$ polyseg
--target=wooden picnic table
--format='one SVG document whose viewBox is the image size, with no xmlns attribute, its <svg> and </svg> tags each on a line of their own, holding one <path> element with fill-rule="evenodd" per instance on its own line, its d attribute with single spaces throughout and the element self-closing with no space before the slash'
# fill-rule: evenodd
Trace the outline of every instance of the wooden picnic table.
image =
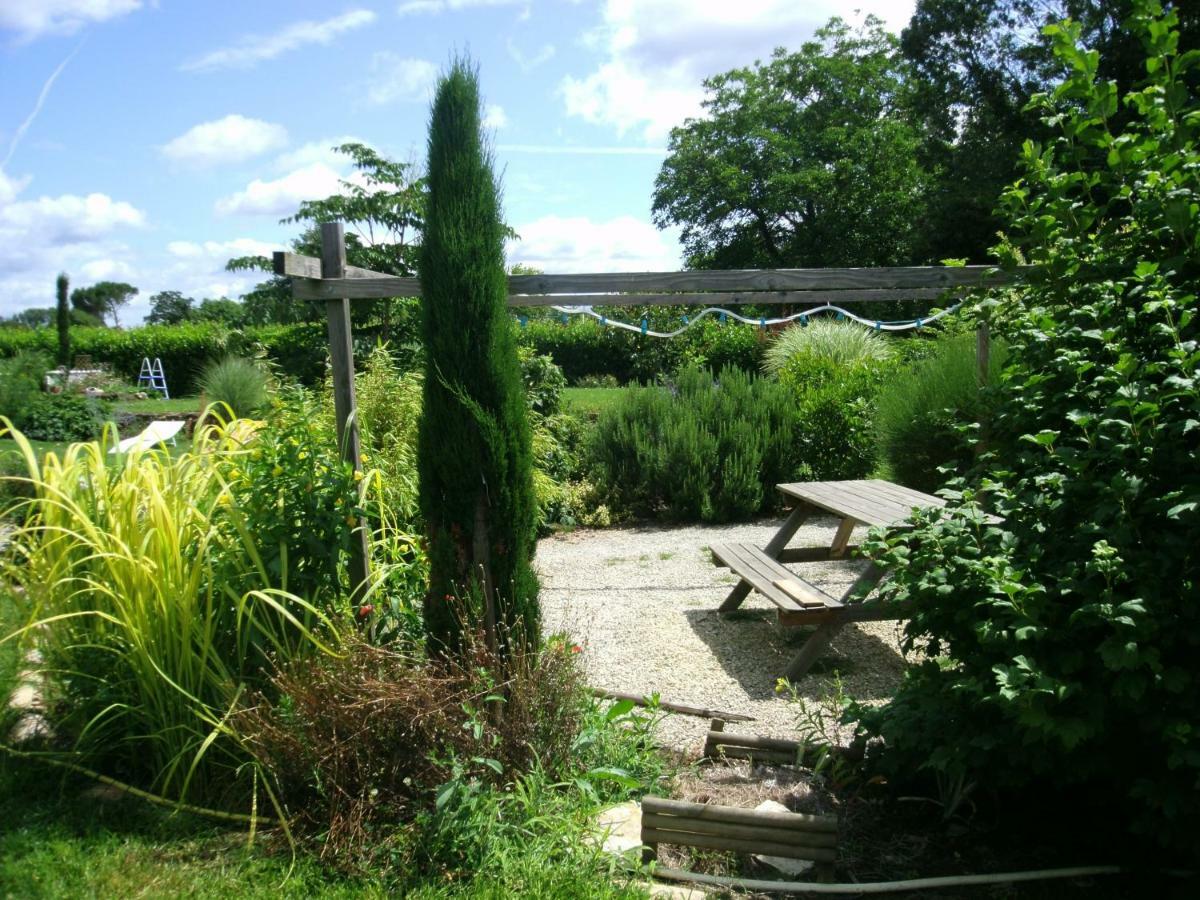
<svg viewBox="0 0 1200 900">
<path fill-rule="evenodd" d="M 855 526 L 898 526 L 906 521 L 914 509 L 945 506 L 943 499 L 882 480 L 873 479 L 778 484 L 776 488 L 794 503 L 785 523 L 763 549 L 747 544 L 714 544 L 711 549 L 715 564 L 728 567 L 741 579 L 718 609 L 723 613 L 737 609 L 753 589 L 777 605 L 780 624 L 787 626 L 818 626 L 786 668 L 785 677 L 795 679 L 806 672 L 847 622 L 899 618 L 895 611 L 880 604 L 862 601 L 887 573 L 870 562 L 850 588 L 838 598 L 785 568 L 784 564 L 808 563 L 841 559 L 858 549 L 849 543 Z M 811 515 L 824 512 L 839 519 L 831 544 L 826 547 L 787 547 L 796 532 Z"/>
</svg>

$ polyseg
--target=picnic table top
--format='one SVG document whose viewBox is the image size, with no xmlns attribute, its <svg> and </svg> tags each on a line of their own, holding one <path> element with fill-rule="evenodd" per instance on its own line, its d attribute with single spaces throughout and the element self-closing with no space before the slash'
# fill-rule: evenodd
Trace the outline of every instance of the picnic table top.
<svg viewBox="0 0 1200 900">
<path fill-rule="evenodd" d="M 777 489 L 788 497 L 799 500 L 843 518 L 847 518 L 872 526 L 887 526 L 901 524 L 910 516 L 914 508 L 944 507 L 946 502 L 941 498 L 879 479 L 861 480 L 827 481 L 777 484 Z"/>
</svg>

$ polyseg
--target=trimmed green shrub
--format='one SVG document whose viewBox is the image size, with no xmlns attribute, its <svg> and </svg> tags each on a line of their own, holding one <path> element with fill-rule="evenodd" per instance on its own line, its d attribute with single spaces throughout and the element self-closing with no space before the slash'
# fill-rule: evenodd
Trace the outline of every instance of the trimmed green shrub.
<svg viewBox="0 0 1200 900">
<path fill-rule="evenodd" d="M 800 354 L 793 357 L 779 374 L 779 381 L 789 392 L 796 422 L 795 439 L 804 478 L 812 480 L 833 480 L 863 478 L 871 474 L 876 466 L 877 446 L 873 420 L 875 397 L 892 367 L 882 362 L 864 362 L 845 367 L 828 357 L 809 354 Z"/>
<path fill-rule="evenodd" d="M 982 422 L 987 413 L 986 393 L 979 385 L 976 342 L 972 334 L 952 335 L 937 342 L 932 355 L 917 361 L 888 380 L 877 397 L 875 418 L 881 461 L 887 465 L 893 479 L 917 490 L 933 492 L 950 477 L 938 471 L 942 466 L 964 472 L 973 462 L 973 436 L 966 432 L 974 424 Z M 1004 341 L 996 340 L 991 345 L 989 382 L 993 384 L 998 380 L 1006 355 Z"/>
<path fill-rule="evenodd" d="M 537 520 L 529 414 L 507 301 L 504 240 L 496 181 L 481 132 L 478 75 L 461 60 L 440 80 L 430 119 L 428 158 L 428 197 L 419 264 L 423 293 L 421 305 L 426 367 L 418 446 L 421 509 L 427 530 L 431 568 L 425 615 L 429 649 L 439 654 L 464 650 L 464 634 L 482 625 L 504 659 L 515 645 L 536 646 L 540 629 L 537 579 L 532 567 Z M 463 606 L 470 621 L 462 621 Z"/>
<path fill-rule="evenodd" d="M 269 399 L 269 376 L 263 367 L 255 361 L 239 357 L 231 356 L 207 366 L 199 378 L 198 385 L 207 404 L 217 404 L 216 414 L 224 418 L 231 413 L 234 418 L 253 418 L 265 408 Z"/>
<path fill-rule="evenodd" d="M 27 423 L 32 407 L 41 396 L 41 384 L 49 365 L 49 359 L 41 353 L 25 350 L 8 359 L 0 359 L 0 415 L 9 418 L 18 429 L 23 429 Z"/>
<path fill-rule="evenodd" d="M 855 322 L 818 316 L 803 324 L 793 324 L 780 333 L 766 349 L 763 360 L 763 369 L 771 374 L 779 374 L 796 356 L 806 356 L 828 361 L 842 368 L 849 368 L 872 362 L 884 362 L 892 356 L 891 349 L 885 336 Z"/>
<path fill-rule="evenodd" d="M 71 362 L 70 319 L 69 290 L 69 279 L 65 273 L 60 273 L 56 282 L 56 315 L 55 319 L 57 339 L 57 361 L 60 366 L 69 367 Z"/>
<path fill-rule="evenodd" d="M 679 520 L 732 521 L 749 518 L 777 503 L 773 484 L 794 479 L 799 470 L 792 399 L 787 388 L 730 366 L 722 370 L 718 379 L 699 367 L 682 370 L 670 385 L 629 388 L 616 404 L 601 413 L 587 450 L 596 485 L 611 506 L 641 516 Z"/>
<path fill-rule="evenodd" d="M 23 431 L 28 439 L 52 442 L 87 441 L 97 438 L 112 409 L 109 404 L 74 393 L 59 394 L 39 394 L 29 406 Z"/>
<path fill-rule="evenodd" d="M 1188 85 L 1200 64 L 1200 53 L 1179 53 L 1178 13 L 1139 3 L 1126 28 L 1146 43 L 1146 83 L 1121 98 L 1115 83 L 1099 79 L 1097 53 L 1079 49 L 1080 26 L 1070 23 L 1046 29 L 1068 76 L 1062 85 L 1037 99 L 1050 140 L 1043 148 L 1027 142 L 1022 156 L 1023 178 L 1006 192 L 1003 203 L 1011 240 L 999 248 L 1007 265 L 1023 259 L 1033 266 L 996 310 L 1009 353 L 981 466 L 953 486 L 960 494 L 945 510 L 916 515 L 912 531 L 878 537 L 866 549 L 893 576 L 881 583 L 881 602 L 902 603 L 909 616 L 905 644 L 922 654 L 888 705 L 855 711 L 891 782 L 926 776 L 918 791 L 940 786 L 947 816 L 969 791 L 995 791 L 1008 806 L 1067 792 L 1094 800 L 1095 810 L 1175 849 L 1179 860 L 1192 861 L 1200 825 L 1200 603 L 1200 443 L 1200 311 L 1197 290 L 1200 243 L 1200 101 Z M 983 507 L 1004 519 L 991 527 L 980 521 Z"/>
<path fill-rule="evenodd" d="M 715 371 L 731 365 L 747 371 L 758 371 L 766 336 L 759 328 L 735 324 L 721 324 L 711 319 L 705 319 L 680 336 L 672 339 L 655 338 L 604 326 L 589 318 L 577 317 L 564 324 L 557 318 L 530 318 L 519 332 L 519 341 L 540 354 L 549 355 L 563 371 L 570 384 L 584 383 L 589 379 L 612 377 L 623 383 L 654 380 L 673 373 L 683 365 L 698 364 Z M 649 329 L 672 330 L 682 325 L 682 317 L 699 310 L 653 307 L 622 307 L 596 310 L 611 314 L 614 319 L 635 323 L 646 317 Z"/>
</svg>

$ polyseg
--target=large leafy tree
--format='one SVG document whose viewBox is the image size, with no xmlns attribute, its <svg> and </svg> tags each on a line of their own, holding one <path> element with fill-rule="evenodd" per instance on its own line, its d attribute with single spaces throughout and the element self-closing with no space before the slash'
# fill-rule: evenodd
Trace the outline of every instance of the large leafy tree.
<svg viewBox="0 0 1200 900">
<path fill-rule="evenodd" d="M 706 80 L 705 115 L 671 131 L 668 155 L 657 178 L 652 206 L 658 226 L 680 225 L 689 266 L 704 268 L 903 265 L 914 260 L 915 231 L 920 227 L 922 175 L 917 159 L 918 134 L 906 119 L 904 69 L 895 37 L 885 32 L 879 19 L 869 17 L 860 29 L 835 18 L 795 54 L 778 49 L 768 62 L 732 71 Z"/>
<path fill-rule="evenodd" d="M 455 653 L 463 644 L 464 630 L 484 626 L 494 647 L 503 652 L 512 642 L 536 642 L 539 633 L 538 584 L 532 567 L 537 515 L 533 490 L 531 437 L 521 372 L 508 310 L 504 250 L 506 230 L 501 221 L 498 188 L 482 135 L 477 74 L 461 60 L 440 80 L 431 115 L 428 154 L 428 207 L 419 265 L 422 288 L 421 312 L 426 364 L 418 444 L 419 498 L 429 542 L 430 578 L 424 616 L 431 651 Z"/>
<path fill-rule="evenodd" d="M 151 310 L 145 321 L 150 324 L 176 324 L 190 320 L 195 316 L 194 300 L 177 291 L 163 291 L 152 295 L 149 299 Z"/>
<path fill-rule="evenodd" d="M 1000 248 L 1005 258 L 1034 266 L 998 309 L 1011 360 L 997 388 L 986 453 L 944 511 L 919 515 L 916 527 L 868 547 L 894 575 L 882 588 L 885 598 L 905 603 L 908 643 L 925 651 L 891 702 L 878 711 L 859 710 L 872 733 L 883 736 L 883 759 L 898 778 L 929 771 L 958 798 L 972 783 L 1001 790 L 1084 786 L 1112 814 L 1192 853 L 1200 826 L 1200 603 L 1200 425 L 1200 99 L 1189 85 L 1200 71 L 1200 52 L 1180 52 L 1178 21 L 1145 3 L 1127 27 L 1147 44 L 1146 84 L 1125 94 L 1101 73 L 1102 55 L 1081 47 L 1081 25 L 1053 26 L 1047 32 L 1068 74 L 1060 85 L 1034 100 L 1049 139 L 1023 146 L 1020 180 L 1003 195 L 1008 239 Z M 981 500 L 1003 520 L 989 527 L 978 516 Z"/>
<path fill-rule="evenodd" d="M 1021 145 L 1026 138 L 1046 136 L 1037 115 L 1026 108 L 1033 94 L 1048 89 L 1065 75 L 1064 64 L 1054 55 L 1051 42 L 1040 29 L 1068 17 L 1079 27 L 1081 47 L 1099 52 L 1099 76 L 1112 80 L 1123 93 L 1144 77 L 1142 44 L 1124 25 L 1136 0 L 918 0 L 911 22 L 901 35 L 901 51 L 913 67 L 913 111 L 922 131 L 922 162 L 930 171 L 927 223 L 922 252 L 935 258 L 950 256 L 983 262 L 1002 222 L 995 210 L 1002 190 L 1016 177 Z M 1182 15 L 1179 32 L 1182 47 L 1194 46 L 1200 34 L 1200 5 L 1178 4 Z M 1126 114 L 1118 109 L 1117 120 Z"/>
<path fill-rule="evenodd" d="M 138 292 L 138 288 L 126 283 L 107 281 L 102 281 L 88 287 L 78 288 L 71 293 L 71 302 L 74 309 L 102 323 L 106 316 L 111 315 L 115 326 L 119 326 L 119 309 L 130 301 Z"/>
</svg>

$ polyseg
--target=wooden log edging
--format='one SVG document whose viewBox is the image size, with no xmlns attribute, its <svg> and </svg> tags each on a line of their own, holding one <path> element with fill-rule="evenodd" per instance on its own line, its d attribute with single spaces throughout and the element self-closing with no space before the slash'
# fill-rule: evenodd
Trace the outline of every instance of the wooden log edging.
<svg viewBox="0 0 1200 900">
<path fill-rule="evenodd" d="M 656 859 L 658 844 L 663 843 L 707 849 L 766 855 L 811 861 L 818 864 L 820 877 L 828 878 L 837 853 L 837 819 L 829 816 L 754 810 L 710 804 L 691 803 L 647 796 L 642 803 L 641 840 L 645 848 L 643 854 L 646 862 Z"/>
</svg>

